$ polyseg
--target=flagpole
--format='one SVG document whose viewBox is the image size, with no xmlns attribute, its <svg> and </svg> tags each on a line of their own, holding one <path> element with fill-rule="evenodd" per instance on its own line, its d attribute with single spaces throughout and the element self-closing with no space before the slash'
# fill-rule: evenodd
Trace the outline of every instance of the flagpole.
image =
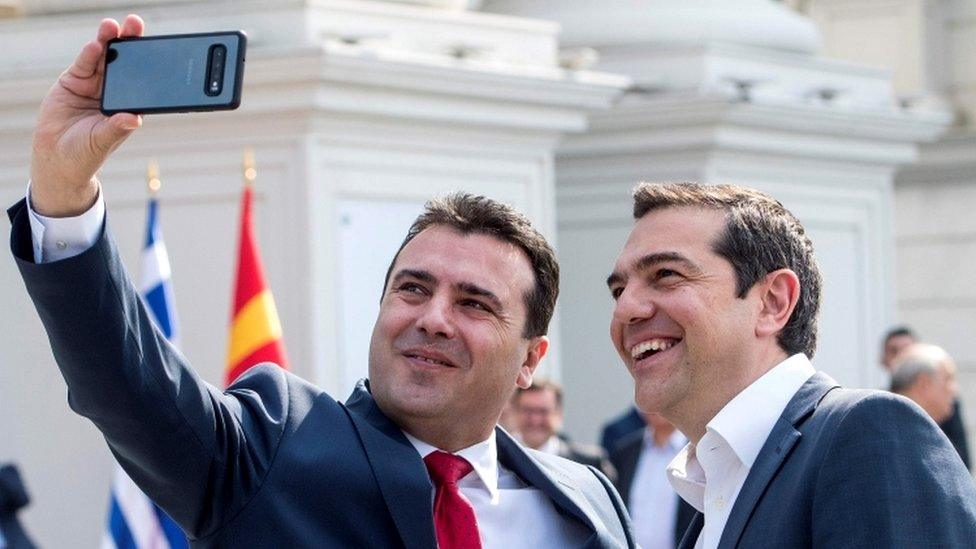
<svg viewBox="0 0 976 549">
<path fill-rule="evenodd" d="M 158 164 L 155 158 L 151 158 L 148 162 L 147 167 L 147 172 L 146 176 L 147 182 L 147 186 L 151 196 L 155 196 L 161 188 L 161 181 L 159 175 L 159 169 Z"/>
<path fill-rule="evenodd" d="M 243 155 L 242 172 L 245 186 L 249 188 L 253 188 L 256 177 L 256 167 L 253 148 L 244 148 Z"/>
</svg>

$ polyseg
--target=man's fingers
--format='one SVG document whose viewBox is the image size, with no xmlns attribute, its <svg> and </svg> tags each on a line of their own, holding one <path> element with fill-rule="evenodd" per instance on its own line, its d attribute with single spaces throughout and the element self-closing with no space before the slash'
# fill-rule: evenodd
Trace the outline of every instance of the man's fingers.
<svg viewBox="0 0 976 549">
<path fill-rule="evenodd" d="M 97 122 L 92 128 L 91 140 L 98 153 L 107 154 L 113 150 L 136 129 L 141 126 L 142 117 L 131 113 L 118 113 L 108 118 L 105 118 Z"/>
<path fill-rule="evenodd" d="M 90 77 L 96 72 L 101 62 L 105 49 L 102 43 L 98 41 L 91 41 L 86 44 L 79 53 L 74 62 L 67 70 L 73 76 L 83 79 Z"/>
<path fill-rule="evenodd" d="M 96 37 L 96 40 L 104 45 L 106 43 L 110 40 L 119 37 L 120 27 L 118 22 L 111 18 L 107 18 L 102 20 L 98 29 Z"/>
<path fill-rule="evenodd" d="M 101 65 L 107 42 L 111 39 L 118 37 L 120 30 L 119 24 L 113 19 L 106 18 L 100 23 L 95 39 L 84 46 L 68 70 L 71 75 L 81 79 L 85 79 L 95 74 Z"/>
<path fill-rule="evenodd" d="M 129 14 L 124 21 L 121 28 L 120 36 L 124 37 L 139 36 L 143 35 L 145 27 L 144 21 L 137 15 L 133 14 Z"/>
</svg>

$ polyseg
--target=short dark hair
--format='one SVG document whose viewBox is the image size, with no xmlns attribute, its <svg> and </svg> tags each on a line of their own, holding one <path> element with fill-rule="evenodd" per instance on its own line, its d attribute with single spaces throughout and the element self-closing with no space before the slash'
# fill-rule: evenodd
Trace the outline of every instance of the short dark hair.
<svg viewBox="0 0 976 549">
<path fill-rule="evenodd" d="M 522 336 L 527 338 L 546 335 L 559 291 L 559 267 L 552 247 L 524 215 L 508 205 L 483 196 L 459 192 L 432 199 L 425 204 L 424 212 L 416 218 L 389 266 L 383 288 L 384 296 L 394 266 L 401 251 L 413 238 L 426 229 L 433 226 L 446 226 L 463 235 L 475 233 L 488 235 L 517 246 L 525 253 L 529 260 L 534 274 L 534 287 L 524 295 L 527 317 Z"/>
<path fill-rule="evenodd" d="M 662 184 L 640 183 L 634 190 L 634 218 L 639 219 L 652 210 L 684 206 L 706 208 L 724 212 L 726 220 L 725 230 L 712 244 L 713 251 L 730 262 L 737 277 L 737 297 L 743 298 L 757 281 L 770 272 L 787 267 L 796 274 L 800 283 L 800 297 L 790 319 L 777 336 L 778 345 L 789 354 L 802 352 L 812 359 L 816 348 L 817 336 L 817 319 L 821 298 L 822 277 L 813 253 L 813 246 L 799 220 L 777 200 L 761 191 L 734 185 L 706 185 L 694 183 L 670 183 Z"/>
<path fill-rule="evenodd" d="M 524 388 L 519 388 L 516 394 L 516 402 L 518 402 L 518 398 L 525 393 L 550 391 L 554 394 L 557 408 L 562 410 L 563 406 L 563 392 L 561 386 L 556 382 L 546 379 L 535 379 L 530 387 Z"/>
<path fill-rule="evenodd" d="M 909 336 L 913 340 L 918 340 L 916 333 L 909 327 L 905 325 L 902 325 L 893 327 L 887 331 L 882 341 L 886 343 L 892 338 L 900 336 Z"/>
</svg>

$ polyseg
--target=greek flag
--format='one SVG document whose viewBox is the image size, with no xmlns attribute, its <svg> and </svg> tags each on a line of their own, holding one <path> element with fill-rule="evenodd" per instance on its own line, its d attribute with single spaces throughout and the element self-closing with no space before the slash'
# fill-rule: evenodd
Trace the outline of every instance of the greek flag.
<svg viewBox="0 0 976 549">
<path fill-rule="evenodd" d="M 139 489 L 120 467 L 116 471 L 109 507 L 108 527 L 102 542 L 102 549 L 150 549 L 187 548 L 188 543 L 181 529 Z M 161 331 L 173 345 L 178 345 L 178 327 L 171 282 L 171 271 L 158 219 L 158 205 L 155 197 L 151 197 L 148 204 L 146 240 L 142 255 L 140 291 L 149 311 Z"/>
</svg>

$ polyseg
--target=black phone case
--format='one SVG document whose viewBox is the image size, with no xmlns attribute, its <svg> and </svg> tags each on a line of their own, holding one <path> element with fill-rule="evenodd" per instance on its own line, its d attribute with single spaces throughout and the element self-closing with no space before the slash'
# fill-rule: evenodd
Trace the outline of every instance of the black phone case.
<svg viewBox="0 0 976 549">
<path fill-rule="evenodd" d="M 109 41 L 106 53 L 100 102 L 100 111 L 107 116 L 121 112 L 128 112 L 138 114 L 150 114 L 231 110 L 238 108 L 241 102 L 244 66 L 247 41 L 246 35 L 240 31 L 215 32 L 118 38 Z M 232 63 L 228 55 L 226 67 L 234 67 L 232 87 L 229 94 L 222 94 L 216 101 L 205 94 L 204 86 L 199 86 L 199 97 L 174 97 L 173 103 L 162 106 L 148 105 L 153 101 L 139 101 L 134 99 L 123 105 L 106 105 L 107 91 L 110 96 L 112 92 L 108 86 L 122 86 L 134 93 L 151 88 L 154 75 L 147 71 L 151 70 L 151 64 L 137 70 L 143 71 L 130 74 L 123 81 L 115 82 L 124 75 L 110 74 L 112 63 L 107 57 L 114 44 L 129 42 L 144 42 L 160 40 L 177 40 L 228 37 L 237 37 L 237 49 Z M 164 79 L 156 84 L 167 85 L 168 80 Z M 225 78 L 223 85 L 225 90 L 229 83 Z M 204 72 L 206 67 L 200 67 L 200 74 Z M 192 76 L 188 72 L 187 81 Z M 114 96 L 112 102 L 116 102 Z"/>
</svg>

